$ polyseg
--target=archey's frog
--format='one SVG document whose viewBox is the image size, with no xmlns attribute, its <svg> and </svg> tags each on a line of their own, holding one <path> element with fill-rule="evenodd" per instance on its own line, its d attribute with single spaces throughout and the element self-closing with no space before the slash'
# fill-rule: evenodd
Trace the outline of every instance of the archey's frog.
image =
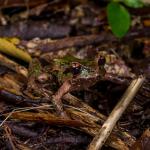
<svg viewBox="0 0 150 150">
<path fill-rule="evenodd" d="M 102 78 L 105 76 L 105 72 L 106 72 L 104 67 L 105 63 L 105 57 L 101 56 L 96 59 L 96 61 L 97 61 L 95 66 L 92 67 L 94 68 L 88 67 L 95 63 L 95 61 L 94 62 L 90 62 L 89 60 L 89 66 L 85 66 L 79 62 L 75 61 L 71 62 L 69 67 L 67 69 L 66 67 L 63 73 L 65 74 L 70 73 L 71 73 L 71 76 L 66 79 L 58 90 L 53 96 L 53 101 L 56 106 L 56 107 L 58 111 L 61 115 L 61 116 L 65 117 L 66 115 L 64 111 L 63 110 L 62 99 L 63 95 L 69 92 L 74 91 L 80 90 L 87 89 L 92 86 Z"/>
<path fill-rule="evenodd" d="M 111 75 L 111 69 L 109 69 L 109 65 L 111 67 L 113 71 L 112 74 L 116 76 L 118 74 L 122 76 L 122 75 L 126 73 L 130 76 L 129 72 L 130 72 L 128 68 L 125 67 L 124 63 L 119 63 L 118 64 L 118 60 L 115 56 L 110 57 L 108 53 L 106 52 L 100 52 L 96 58 L 92 61 L 86 60 L 82 60 L 75 58 L 71 56 L 65 56 L 64 58 L 51 60 L 51 64 L 49 65 L 49 69 L 46 69 L 42 68 L 40 62 L 36 59 L 34 59 L 29 68 L 29 78 L 27 87 L 27 91 L 33 92 L 37 95 L 41 95 L 49 98 L 52 96 L 52 102 L 55 106 L 57 111 L 62 117 L 66 117 L 67 116 L 63 109 L 62 99 L 63 95 L 71 91 L 82 90 L 87 89 L 92 86 L 100 80 L 104 80 L 107 79 L 107 74 Z M 45 84 L 50 84 L 52 89 L 55 84 L 57 80 L 60 86 L 60 87 L 54 95 L 53 93 L 53 96 L 51 91 L 46 88 Z M 119 72 L 117 71 L 123 68 L 127 71 L 121 71 Z M 119 62 L 122 62 L 122 60 L 119 60 Z M 111 58 L 113 58 L 113 61 L 110 59 Z M 117 69 L 116 72 L 114 70 Z M 112 67 L 115 66 L 114 68 Z"/>
<path fill-rule="evenodd" d="M 132 78 L 136 76 L 132 73 L 131 74 L 131 69 L 126 66 L 124 61 L 118 56 L 115 55 L 115 54 L 104 51 L 100 51 L 94 60 L 95 61 L 85 61 L 87 60 L 81 61 L 78 60 L 70 61 L 70 67 L 65 69 L 63 73 L 67 73 L 67 71 L 72 73 L 72 76 L 64 81 L 62 85 L 58 90 L 53 96 L 53 101 L 56 106 L 57 110 L 61 113 L 62 116 L 65 116 L 65 112 L 63 111 L 62 104 L 62 100 L 63 95 L 71 91 L 78 90 L 83 90 L 87 89 L 92 86 L 96 83 L 101 80 L 109 80 L 117 82 L 122 83 L 124 78 Z"/>
<path fill-rule="evenodd" d="M 85 60 L 81 60 L 76 58 L 72 56 L 65 56 L 65 57 L 57 59 L 52 59 L 49 64 L 50 65 L 42 66 L 42 65 L 38 59 L 33 59 L 29 66 L 29 73 L 27 87 L 24 93 L 32 98 L 43 97 L 44 97 L 51 99 L 52 97 L 52 102 L 56 107 L 57 112 L 63 116 L 67 116 L 63 110 L 62 100 L 61 100 L 63 95 L 71 91 L 85 89 L 95 84 L 105 73 L 104 65 L 105 63 L 105 58 L 103 57 L 99 57 L 99 59 L 94 61 Z M 59 84 L 60 88 L 58 90 L 55 94 L 53 94 Z M 97 63 L 100 65 L 95 65 L 95 62 Z"/>
</svg>

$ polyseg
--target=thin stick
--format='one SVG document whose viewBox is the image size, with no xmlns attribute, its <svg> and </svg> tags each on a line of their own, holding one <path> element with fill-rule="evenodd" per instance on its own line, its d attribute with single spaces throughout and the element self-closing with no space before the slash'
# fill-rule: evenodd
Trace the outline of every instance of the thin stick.
<svg viewBox="0 0 150 150">
<path fill-rule="evenodd" d="M 23 112 L 29 110 L 37 109 L 42 108 L 40 109 L 48 107 L 49 108 L 53 105 L 46 105 L 48 104 L 40 106 L 34 107 L 27 107 L 21 108 L 17 108 L 11 111 L 8 115 L 2 122 L 0 125 L 0 127 L 4 125 L 3 124 L 13 115 L 13 113 L 19 112 Z"/>
<path fill-rule="evenodd" d="M 23 66 L 22 66 L 8 58 L 1 54 L 0 55 L 0 65 L 1 65 L 5 66 L 14 71 L 26 77 L 28 76 L 28 70 Z"/>
<path fill-rule="evenodd" d="M 108 118 L 103 125 L 99 132 L 94 138 L 92 142 L 90 144 L 88 148 L 88 150 L 97 150 L 101 149 L 101 148 L 109 136 L 113 129 L 116 123 L 119 119 L 129 104 L 132 100 L 139 89 L 144 81 L 145 78 L 144 77 L 140 77 L 138 78 L 133 80 L 128 88 L 121 99 L 115 107 L 111 113 Z"/>
</svg>

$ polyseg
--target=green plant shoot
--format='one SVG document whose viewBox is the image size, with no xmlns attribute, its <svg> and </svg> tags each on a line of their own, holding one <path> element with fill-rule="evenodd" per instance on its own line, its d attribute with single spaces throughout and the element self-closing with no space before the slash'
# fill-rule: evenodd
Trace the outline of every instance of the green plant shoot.
<svg viewBox="0 0 150 150">
<path fill-rule="evenodd" d="M 112 2 L 108 4 L 107 9 L 108 22 L 111 27 L 113 33 L 116 37 L 120 38 L 124 36 L 127 32 L 130 26 L 131 21 L 130 16 L 130 15 L 125 7 L 120 4 L 116 2 Z"/>
</svg>

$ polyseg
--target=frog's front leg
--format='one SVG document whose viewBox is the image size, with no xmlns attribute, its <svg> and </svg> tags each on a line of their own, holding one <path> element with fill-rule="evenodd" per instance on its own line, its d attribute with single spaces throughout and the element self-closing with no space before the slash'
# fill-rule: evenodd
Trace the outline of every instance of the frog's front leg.
<svg viewBox="0 0 150 150">
<path fill-rule="evenodd" d="M 52 98 L 52 102 L 55 106 L 58 113 L 64 118 L 69 118 L 69 117 L 65 111 L 64 111 L 63 107 L 62 98 L 65 94 L 69 92 L 71 88 L 71 84 L 70 80 L 66 80 L 58 90 L 53 96 Z"/>
</svg>

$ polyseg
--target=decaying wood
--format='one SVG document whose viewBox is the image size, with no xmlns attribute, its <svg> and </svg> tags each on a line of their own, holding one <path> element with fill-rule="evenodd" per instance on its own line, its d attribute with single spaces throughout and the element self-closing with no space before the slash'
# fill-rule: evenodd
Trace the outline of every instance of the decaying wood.
<svg viewBox="0 0 150 150">
<path fill-rule="evenodd" d="M 99 43 L 101 42 L 110 40 L 110 37 L 108 40 L 108 35 L 106 34 L 102 34 L 98 35 L 87 35 L 72 37 L 62 39 L 52 42 L 44 44 L 42 43 L 37 46 L 37 49 L 39 49 L 43 51 L 44 52 L 54 51 L 67 48 L 72 47 L 79 47 L 87 45 Z M 114 38 L 113 35 L 112 38 Z"/>
<path fill-rule="evenodd" d="M 106 116 L 105 116 L 94 109 L 85 103 L 81 100 L 74 96 L 69 93 L 67 95 L 66 93 L 63 97 L 64 100 L 69 104 L 74 106 L 75 107 L 79 108 L 80 110 L 80 108 L 84 111 L 90 114 L 92 114 L 96 119 L 97 117 L 96 121 L 97 121 L 101 124 L 103 124 L 106 118 Z"/>
<path fill-rule="evenodd" d="M 74 110 L 72 109 L 74 108 L 68 108 L 67 110 L 75 120 L 68 120 L 57 117 L 54 115 L 50 113 L 37 113 L 25 112 L 17 111 L 12 113 L 10 117 L 14 118 L 15 119 L 30 121 L 39 121 L 37 122 L 43 121 L 49 124 L 62 125 L 76 127 L 81 128 L 79 129 L 93 136 L 95 136 L 100 129 L 102 127 L 98 124 L 97 123 L 97 118 L 93 115 L 92 117 L 92 115 L 85 112 L 81 112 Z M 127 150 L 128 148 L 128 147 L 124 141 L 123 141 L 114 134 L 112 134 L 111 138 L 110 136 L 110 140 L 107 144 L 112 147 L 119 150 Z M 6 114 L 4 115 L 8 116 L 10 114 Z M 127 135 L 126 137 L 123 138 L 127 138 Z M 47 105 L 45 108 L 47 107 L 48 109 Z"/>
<path fill-rule="evenodd" d="M 28 1 L 24 0 L 26 1 L 18 0 L 13 0 L 15 1 L 7 0 L 2 0 L 4 1 L 0 1 L 0 7 L 3 8 L 18 7 L 26 7 L 27 4 L 27 2 L 30 7 L 34 7 L 41 4 L 46 3 L 49 1 L 47 0 L 41 0 L 33 1 L 35 0 Z"/>
<path fill-rule="evenodd" d="M 20 65 L 17 63 L 13 61 L 1 54 L 0 55 L 0 65 L 2 65 L 14 71 L 19 74 L 23 75 L 23 76 L 27 77 L 28 73 L 28 71 L 25 67 Z"/>
<path fill-rule="evenodd" d="M 92 142 L 90 144 L 88 150 L 97 150 L 101 148 L 109 136 L 113 129 L 116 123 L 119 119 L 123 113 L 126 109 L 129 104 L 132 100 L 135 95 L 143 83 L 145 78 L 144 77 L 140 77 L 138 78 L 133 80 L 128 88 L 124 94 L 122 98 L 115 107 L 111 113 L 108 118 L 105 122 L 102 127 L 98 133 L 94 138 Z"/>
<path fill-rule="evenodd" d="M 34 100 L 29 98 L 23 97 L 19 92 L 17 96 L 17 93 L 13 93 L 13 91 L 7 89 L 7 90 L 2 88 L 1 86 L 0 88 L 0 98 L 4 100 L 5 100 L 5 102 L 12 104 L 14 104 L 20 106 L 25 106 L 23 107 L 28 106 L 33 106 L 40 103 L 41 102 L 48 102 L 43 99 L 38 99 Z"/>
<path fill-rule="evenodd" d="M 38 113 L 24 112 L 15 112 L 9 117 L 12 117 L 16 119 L 30 121 L 43 121 L 51 125 L 55 124 L 56 126 L 56 124 L 59 125 L 63 125 L 75 127 L 86 126 L 84 127 L 89 126 L 93 126 L 89 124 L 87 124 L 85 123 L 80 121 L 68 119 L 62 119 L 64 118 L 57 117 L 50 113 L 41 113 L 43 112 Z"/>
<path fill-rule="evenodd" d="M 69 35 L 71 31 L 71 29 L 69 25 L 65 25 L 53 24 L 49 23 L 49 21 L 21 21 L 23 22 L 18 22 L 11 25 L 1 26 L 0 27 L 0 36 L 3 37 L 18 37 L 24 39 L 31 39 L 36 37 L 43 38 L 48 38 L 46 37 L 53 38 L 60 38 L 65 37 Z"/>
<path fill-rule="evenodd" d="M 80 47 L 93 44 L 99 44 L 105 42 L 119 42 L 112 34 L 106 33 L 103 33 L 99 34 L 87 35 L 72 37 L 66 38 L 50 42 L 51 43 L 41 43 L 38 45 L 37 45 L 36 49 L 40 49 L 43 52 L 47 52 L 54 51 L 71 47 Z M 148 28 L 143 28 L 145 29 L 137 30 L 130 32 L 121 40 L 126 41 L 127 41 L 134 38 L 142 37 L 142 36 L 146 37 L 150 37 L 150 29 Z"/>
<path fill-rule="evenodd" d="M 84 128 L 86 127 L 80 128 L 80 129 L 89 134 L 93 136 L 97 136 L 96 135 L 100 129 L 102 125 L 106 119 L 106 116 L 98 112 L 91 107 L 86 104 L 77 98 L 71 95 L 71 94 L 67 94 L 63 96 L 63 99 L 69 104 L 73 106 L 75 110 L 71 110 L 68 108 L 65 109 L 71 116 L 74 120 L 75 119 L 81 120 L 88 123 L 89 122 L 95 126 L 97 126 L 94 128 Z M 135 139 L 129 134 L 127 132 L 121 131 L 116 127 L 115 127 L 109 139 L 106 143 L 106 145 L 108 145 L 112 147 L 120 150 L 125 149 L 125 150 L 132 145 L 135 141 Z M 118 136 L 121 137 L 119 140 Z M 77 110 L 79 111 L 76 111 Z"/>
<path fill-rule="evenodd" d="M 66 110 L 71 114 L 72 118 L 76 119 L 81 120 L 88 123 L 89 121 L 89 123 L 94 125 L 95 126 L 91 128 L 89 127 L 79 127 L 80 129 L 81 130 L 89 134 L 94 137 L 97 134 L 101 127 L 101 125 L 97 123 L 98 121 L 96 123 L 96 120 L 97 118 L 93 116 L 92 115 L 85 112 L 80 112 L 75 110 L 69 109 Z M 111 135 L 109 139 L 109 142 L 105 145 L 109 145 L 109 146 L 119 150 L 128 150 L 128 146 L 126 142 L 127 141 L 124 141 L 121 139 L 125 135 L 125 134 L 120 138 L 121 137 L 118 137 L 116 133 L 115 133 Z"/>
<path fill-rule="evenodd" d="M 17 119 L 29 121 L 42 121 L 46 122 L 50 124 L 55 124 L 71 126 L 78 127 L 83 131 L 93 136 L 95 136 L 100 129 L 102 124 L 103 124 L 106 119 L 106 117 L 92 108 L 75 97 L 69 94 L 66 94 L 64 97 L 65 101 L 67 101 L 70 105 L 66 106 L 65 107 L 66 112 L 70 114 L 71 118 L 75 119 L 73 120 L 67 121 L 67 120 L 60 118 L 57 117 L 50 113 L 44 113 L 38 112 L 40 113 L 36 113 L 20 112 L 23 111 L 23 108 L 19 111 L 19 110 L 15 112 L 15 111 L 7 115 L 6 114 L 4 115 L 8 117 L 5 119 L 9 119 L 11 116 L 12 114 L 12 117 Z M 133 138 L 128 133 L 124 132 L 121 131 L 116 128 L 115 128 L 109 139 L 109 140 L 106 144 L 112 147 L 120 150 L 124 148 L 124 149 L 128 149 L 128 146 L 130 146 L 135 142 Z M 43 108 L 47 109 L 50 108 L 46 105 L 47 106 L 43 106 L 35 107 L 37 111 L 38 109 L 39 108 Z M 35 108 L 33 107 L 25 109 L 24 110 L 24 111 L 31 110 Z M 73 106 L 71 108 L 70 104 L 71 105 Z M 25 104 L 25 100 L 23 103 Z M 31 105 L 29 106 L 32 106 L 32 104 L 30 103 Z M 118 136 L 119 134 L 119 138 Z"/>
</svg>

